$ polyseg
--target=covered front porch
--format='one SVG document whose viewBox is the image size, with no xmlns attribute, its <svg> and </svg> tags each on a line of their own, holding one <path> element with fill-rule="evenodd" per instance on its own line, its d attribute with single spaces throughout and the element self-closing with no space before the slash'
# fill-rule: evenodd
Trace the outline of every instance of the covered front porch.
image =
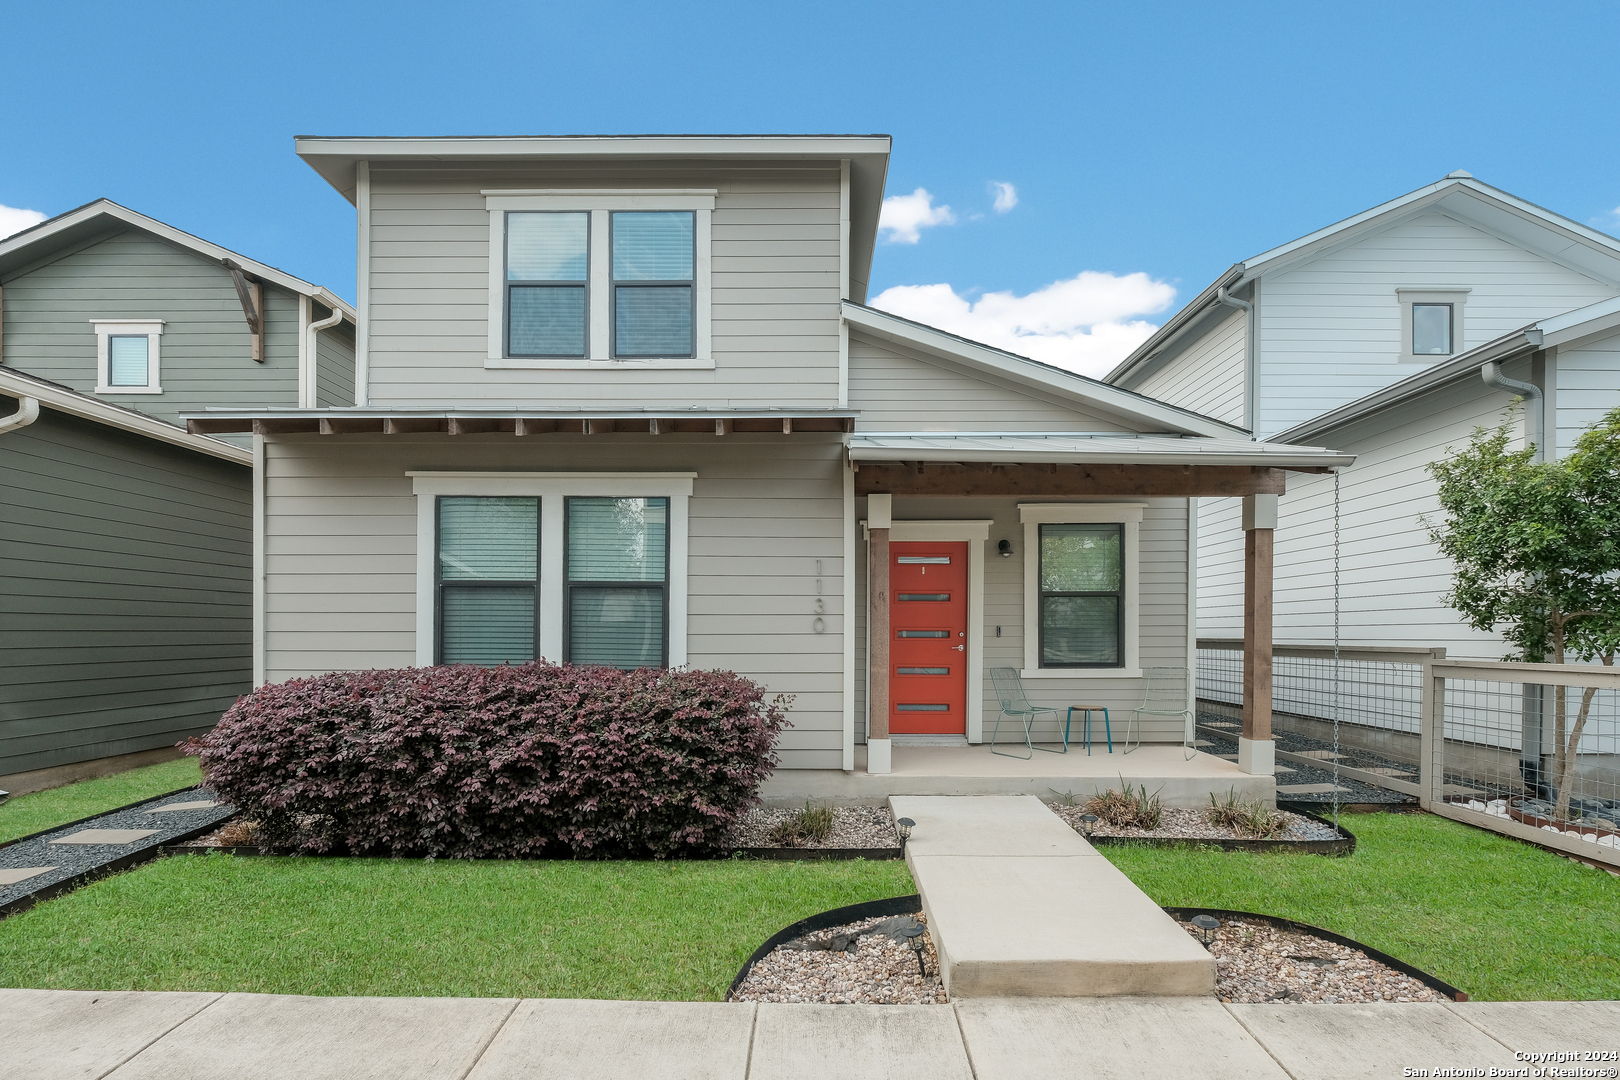
<svg viewBox="0 0 1620 1080">
<path fill-rule="evenodd" d="M 1352 459 L 1328 450 L 1240 441 L 1106 432 L 1094 434 L 854 434 L 848 452 L 856 501 L 865 499 L 857 543 L 865 542 L 864 574 L 854 606 L 865 618 L 857 670 L 864 692 L 857 739 L 842 775 L 781 774 L 763 794 L 784 803 L 817 796 L 860 801 L 896 794 L 1031 794 L 1048 800 L 1143 784 L 1171 806 L 1206 806 L 1211 795 L 1273 802 L 1275 791 L 1269 699 L 1272 610 L 1272 537 L 1287 471 L 1328 472 Z M 1192 677 L 1196 619 L 1196 499 L 1202 496 L 1243 499 L 1246 673 L 1253 682 L 1236 761 L 1196 750 Z M 1103 643 L 1077 642 L 1053 597 L 1086 596 L 1086 586 L 1053 585 L 1052 550 L 1076 539 L 1107 542 L 1112 583 L 1098 589 Z M 1181 671 L 1179 700 L 1139 715 L 1149 676 Z M 1042 710 L 1027 750 L 1021 719 L 1003 710 L 1009 681 Z M 943 682 L 926 693 L 918 676 L 943 675 L 959 665 L 966 674 L 966 691 L 954 700 Z M 943 632 L 916 628 L 946 624 L 945 601 L 957 587 L 967 598 L 967 613 Z M 1091 753 L 1081 743 L 1081 714 L 1067 709 L 1094 706 Z M 1105 706 L 1111 714 L 1115 751 L 1109 753 L 1099 714 Z M 1000 718 L 999 747 L 1022 756 L 993 754 L 988 744 Z M 1067 755 L 1055 751 L 1066 723 L 1072 739 Z M 966 565 L 959 577 L 952 576 L 953 545 Z M 933 654 L 916 638 L 941 637 Z M 961 720 L 950 721 L 955 700 L 964 700 Z"/>
</svg>

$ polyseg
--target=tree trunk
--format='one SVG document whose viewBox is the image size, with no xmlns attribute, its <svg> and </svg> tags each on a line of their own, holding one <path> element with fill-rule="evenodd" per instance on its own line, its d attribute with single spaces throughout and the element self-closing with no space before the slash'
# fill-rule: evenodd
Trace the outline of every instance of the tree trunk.
<svg viewBox="0 0 1620 1080">
<path fill-rule="evenodd" d="M 1558 778 L 1558 797 L 1554 816 L 1559 821 L 1569 821 L 1568 811 L 1578 758 L 1579 743 L 1589 716 L 1597 688 L 1588 687 L 1584 690 L 1578 715 L 1568 738 L 1567 747 L 1561 738 L 1559 747 L 1560 761 L 1556 774 Z M 1613 666 L 1614 655 L 1610 653 L 1602 657 L 1604 666 Z"/>
</svg>

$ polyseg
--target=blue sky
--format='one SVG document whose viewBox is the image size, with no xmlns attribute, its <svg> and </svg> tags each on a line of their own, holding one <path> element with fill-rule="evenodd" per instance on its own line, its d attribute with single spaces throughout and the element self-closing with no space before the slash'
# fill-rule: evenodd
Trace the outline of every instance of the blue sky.
<svg viewBox="0 0 1620 1080">
<path fill-rule="evenodd" d="M 930 193 L 910 209 L 949 206 L 952 222 L 917 228 L 917 243 L 879 243 L 872 295 L 895 286 L 949 286 L 921 299 L 961 307 L 1001 293 L 1000 310 L 1027 334 L 1086 338 L 1073 364 L 1093 371 L 1235 261 L 1460 169 L 1606 232 L 1620 231 L 1620 122 L 1612 73 L 1592 57 L 1620 38 L 1620 6 L 1610 3 L 1277 3 L 725 4 L 614 3 L 17 5 L 1 16 L 9 43 L 0 127 L 0 205 L 55 214 L 102 195 L 353 297 L 353 209 L 292 154 L 294 134 L 534 134 L 660 132 L 885 132 L 895 139 L 888 194 Z M 1017 204 L 997 213 L 995 183 L 1012 184 Z"/>
</svg>

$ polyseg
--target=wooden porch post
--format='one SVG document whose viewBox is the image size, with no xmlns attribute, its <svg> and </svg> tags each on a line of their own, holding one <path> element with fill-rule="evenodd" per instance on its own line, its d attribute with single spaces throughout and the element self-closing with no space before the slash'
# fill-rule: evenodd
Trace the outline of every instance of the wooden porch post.
<svg viewBox="0 0 1620 1080">
<path fill-rule="evenodd" d="M 867 743 L 868 773 L 887 774 L 892 770 L 889 731 L 890 697 L 889 673 L 890 659 L 889 551 L 892 497 L 887 494 L 868 495 L 869 562 L 868 581 L 868 646 L 869 672 L 868 689 L 869 729 Z"/>
<path fill-rule="evenodd" d="M 1241 737 L 1239 743 L 1239 768 L 1246 773 L 1268 775 L 1275 774 L 1274 744 L 1272 740 L 1273 569 L 1273 540 L 1278 514 L 1277 495 L 1252 495 L 1244 497 L 1242 522 L 1245 533 L 1244 630 L 1244 687 Z"/>
</svg>

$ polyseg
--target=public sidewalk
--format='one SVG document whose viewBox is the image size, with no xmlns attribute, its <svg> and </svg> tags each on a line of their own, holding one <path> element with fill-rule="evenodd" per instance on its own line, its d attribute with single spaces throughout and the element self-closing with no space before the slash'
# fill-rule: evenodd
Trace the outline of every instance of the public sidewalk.
<svg viewBox="0 0 1620 1080">
<path fill-rule="evenodd" d="M 1614 1051 L 1620 1002 L 1333 1005 L 1223 1005 L 1208 998 L 979 999 L 943 1006 L 773 1005 L 541 999 L 329 998 L 241 994 L 0 990 L 0 1074 L 8 1080 L 289 1080 L 509 1080 L 545 1078 L 564 1080 L 876 1080 L 1037 1080 L 1158 1076 L 1202 1080 L 1326 1080 L 1448 1074 L 1432 1070 L 1518 1068 L 1514 1051 Z M 1618 1063 L 1568 1060 L 1563 1067 L 1604 1069 L 1563 1075 L 1608 1075 Z"/>
</svg>

